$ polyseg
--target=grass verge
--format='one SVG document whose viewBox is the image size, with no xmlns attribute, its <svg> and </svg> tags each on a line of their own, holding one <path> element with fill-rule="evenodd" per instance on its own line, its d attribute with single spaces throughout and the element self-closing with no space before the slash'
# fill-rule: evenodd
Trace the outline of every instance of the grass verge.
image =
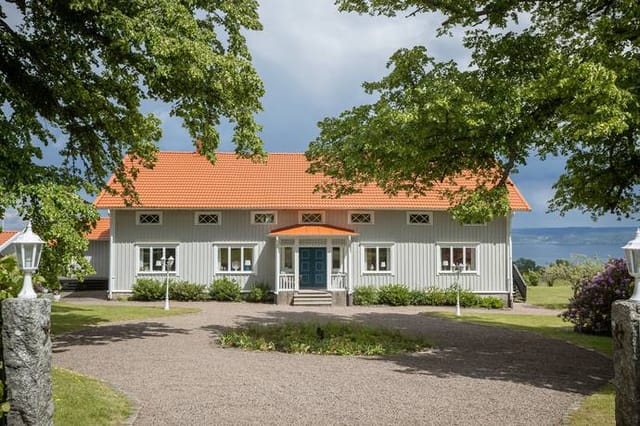
<svg viewBox="0 0 640 426">
<path fill-rule="evenodd" d="M 527 303 L 545 308 L 563 310 L 567 308 L 569 298 L 573 296 L 573 290 L 571 286 L 556 286 L 552 287 L 544 286 L 529 286 L 527 289 Z"/>
<path fill-rule="evenodd" d="M 53 390 L 55 411 L 54 416 L 54 425 L 92 425 L 96 426 L 122 424 L 131 412 L 131 406 L 129 400 L 121 393 L 116 391 L 108 385 L 97 380 L 56 366 L 52 371 Z"/>
<path fill-rule="evenodd" d="M 333 355 L 387 355 L 419 351 L 432 347 L 431 342 L 423 338 L 406 336 L 396 331 L 381 328 L 350 323 L 332 322 L 323 324 L 310 322 L 303 322 L 299 323 L 287 322 L 287 323 L 267 325 L 253 325 L 227 331 L 221 335 L 220 340 L 223 346 L 238 347 L 247 350 L 274 351 L 290 353 L 307 353 Z"/>
<path fill-rule="evenodd" d="M 191 308 L 172 308 L 167 311 L 160 307 L 138 306 L 106 305 L 85 305 L 66 303 L 53 303 L 51 315 L 51 330 L 53 335 L 62 334 L 109 322 L 162 317 L 199 312 L 199 309 Z"/>
<path fill-rule="evenodd" d="M 53 394 L 55 407 L 54 416 L 54 425 L 110 425 L 121 424 L 131 414 L 131 406 L 126 396 L 110 387 L 106 384 L 95 379 L 55 366 L 52 370 Z M 142 306 L 94 305 L 83 305 L 67 303 L 52 303 L 51 330 L 53 335 L 66 333 L 101 324 L 110 322 L 170 316 L 198 312 L 196 308 L 172 308 L 167 312 L 161 308 Z"/>
<path fill-rule="evenodd" d="M 545 336 L 571 342 L 580 346 L 594 349 L 608 356 L 612 356 L 612 338 L 607 336 L 593 336 L 573 332 L 571 327 L 559 317 L 546 315 L 529 315 L 495 314 L 491 313 L 483 314 L 467 314 L 458 318 L 454 314 L 441 312 L 430 312 L 423 315 L 444 318 L 454 320 L 471 322 L 484 325 L 499 326 L 524 330 Z M 578 410 L 570 415 L 569 420 L 570 424 L 574 426 L 607 425 L 615 425 L 615 389 L 610 383 L 584 399 Z"/>
</svg>

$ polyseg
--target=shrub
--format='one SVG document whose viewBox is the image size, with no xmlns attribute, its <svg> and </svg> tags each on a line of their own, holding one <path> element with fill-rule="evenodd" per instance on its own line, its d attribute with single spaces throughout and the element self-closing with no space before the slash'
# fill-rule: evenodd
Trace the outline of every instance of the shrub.
<svg viewBox="0 0 640 426">
<path fill-rule="evenodd" d="M 541 273 L 536 271 L 526 271 L 522 273 L 522 276 L 528 286 L 538 286 L 540 279 Z"/>
<path fill-rule="evenodd" d="M 504 308 L 504 301 L 501 299 L 497 297 L 491 296 L 487 296 L 483 297 L 479 297 L 479 301 L 478 306 L 482 308 L 493 309 L 500 309 Z"/>
<path fill-rule="evenodd" d="M 378 302 L 381 304 L 385 304 L 393 306 L 405 306 L 410 304 L 411 300 L 411 294 L 410 290 L 406 286 L 399 284 L 391 284 L 380 287 L 378 291 Z"/>
<path fill-rule="evenodd" d="M 257 283 L 252 286 L 249 292 L 245 297 L 245 301 L 256 303 L 264 303 L 270 300 L 270 286 L 267 284 L 261 283 Z"/>
<path fill-rule="evenodd" d="M 213 281 L 209 289 L 209 293 L 212 299 L 218 301 L 241 301 L 241 290 L 238 284 L 234 281 L 227 278 L 222 278 Z"/>
<path fill-rule="evenodd" d="M 559 259 L 554 263 L 545 267 L 541 272 L 540 281 L 545 283 L 549 286 L 560 285 L 569 285 L 574 286 L 579 285 L 584 280 L 592 277 L 603 270 L 603 266 L 602 262 L 584 257 L 581 262 L 571 263 L 563 259 Z"/>
<path fill-rule="evenodd" d="M 379 303 L 378 298 L 378 290 L 374 287 L 364 286 L 366 287 L 358 287 L 354 290 L 353 297 L 353 301 L 355 305 L 374 305 Z"/>
<path fill-rule="evenodd" d="M 158 280 L 149 278 L 141 278 L 135 282 L 132 288 L 132 300 L 143 301 L 149 301 L 162 300 L 165 296 L 165 287 L 164 283 Z"/>
<path fill-rule="evenodd" d="M 410 292 L 410 304 L 413 305 L 420 306 L 424 305 L 428 305 L 428 296 L 426 292 L 418 290 L 414 290 Z"/>
<path fill-rule="evenodd" d="M 180 301 L 199 301 L 206 300 L 207 298 L 206 290 L 204 285 L 197 284 L 184 281 L 174 281 L 170 283 L 169 292 L 170 299 Z"/>
<path fill-rule="evenodd" d="M 562 318 L 574 324 L 574 331 L 582 333 L 604 335 L 611 335 L 611 305 L 616 300 L 629 298 L 633 289 L 633 278 L 629 275 L 624 259 L 611 259 L 607 264 L 605 270 L 588 279 L 583 279 L 580 285 L 574 287 L 574 295 L 569 301 L 568 309 L 561 314 Z"/>
</svg>

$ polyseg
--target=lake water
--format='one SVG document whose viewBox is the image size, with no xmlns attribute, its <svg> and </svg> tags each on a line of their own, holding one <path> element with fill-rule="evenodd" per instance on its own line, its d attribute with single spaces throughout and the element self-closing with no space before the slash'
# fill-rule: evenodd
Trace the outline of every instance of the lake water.
<svg viewBox="0 0 640 426">
<path fill-rule="evenodd" d="M 553 262 L 557 259 L 575 260 L 578 256 L 585 256 L 598 258 L 604 261 L 611 257 L 619 258 L 624 256 L 622 248 L 626 243 L 635 237 L 636 228 L 624 227 L 599 228 L 583 227 L 575 227 L 573 228 L 526 228 L 512 230 L 513 259 L 524 258 L 533 259 L 539 265 L 545 265 Z"/>
</svg>

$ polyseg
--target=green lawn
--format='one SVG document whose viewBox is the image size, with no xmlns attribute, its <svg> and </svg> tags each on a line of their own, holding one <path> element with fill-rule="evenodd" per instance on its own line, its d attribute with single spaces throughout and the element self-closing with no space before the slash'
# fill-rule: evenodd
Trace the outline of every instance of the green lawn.
<svg viewBox="0 0 640 426">
<path fill-rule="evenodd" d="M 126 396 L 98 380 L 55 366 L 52 370 L 53 392 L 55 409 L 54 416 L 54 424 L 61 425 L 109 425 L 120 424 L 130 415 L 131 409 L 130 404 Z M 172 308 L 168 311 L 156 307 L 136 306 L 102 305 L 83 305 L 67 303 L 52 303 L 51 328 L 53 335 L 65 333 L 109 322 L 160 317 L 198 312 L 198 309 L 188 308 Z"/>
<path fill-rule="evenodd" d="M 97 380 L 56 366 L 52 371 L 54 406 L 54 425 L 110 425 L 121 424 L 131 414 L 131 407 L 128 399 L 120 392 L 116 391 L 108 385 Z"/>
<path fill-rule="evenodd" d="M 592 336 L 573 332 L 570 324 L 555 316 L 543 315 L 521 315 L 488 313 L 476 314 L 466 314 L 458 318 L 453 313 L 430 312 L 423 315 L 445 318 L 452 320 L 473 322 L 479 324 L 505 327 L 524 330 L 546 336 L 570 342 L 580 346 L 592 348 L 608 356 L 612 356 L 612 338 L 604 336 Z M 575 426 L 606 425 L 615 425 L 615 391 L 612 385 L 607 385 L 595 393 L 585 398 L 578 410 L 570 416 L 570 424 Z M 545 287 L 553 289 L 556 287 Z"/>
<path fill-rule="evenodd" d="M 565 310 L 567 306 L 569 298 L 573 296 L 573 290 L 571 286 L 556 286 L 552 287 L 546 286 L 528 286 L 527 291 L 527 299 L 526 303 L 551 309 Z"/>
<path fill-rule="evenodd" d="M 84 305 L 68 303 L 53 303 L 51 315 L 51 330 L 53 335 L 57 335 L 74 331 L 96 325 L 111 322 L 131 320 L 170 316 L 197 312 L 200 310 L 193 308 L 178 308 L 174 307 L 167 311 L 160 307 L 111 305 Z"/>
</svg>

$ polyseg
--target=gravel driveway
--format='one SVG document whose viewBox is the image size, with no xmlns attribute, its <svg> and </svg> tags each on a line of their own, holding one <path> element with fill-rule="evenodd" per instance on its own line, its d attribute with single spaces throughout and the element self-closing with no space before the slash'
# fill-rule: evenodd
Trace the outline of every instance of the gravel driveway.
<svg viewBox="0 0 640 426">
<path fill-rule="evenodd" d="M 352 307 L 308 308 L 285 306 L 211 302 L 191 305 L 203 309 L 197 314 L 107 325 L 60 337 L 54 341 L 54 364 L 102 379 L 126 393 L 139 406 L 134 425 L 286 424 L 422 424 L 426 425 L 479 424 L 488 425 L 561 424 L 564 415 L 584 397 L 612 378 L 612 363 L 609 359 L 593 351 L 519 331 L 450 321 L 417 315 L 426 308 Z M 379 324 L 430 337 L 437 347 L 428 353 L 379 358 L 323 356 L 252 352 L 221 348 L 216 342 L 216 335 L 226 327 L 252 322 L 345 319 Z"/>
</svg>

